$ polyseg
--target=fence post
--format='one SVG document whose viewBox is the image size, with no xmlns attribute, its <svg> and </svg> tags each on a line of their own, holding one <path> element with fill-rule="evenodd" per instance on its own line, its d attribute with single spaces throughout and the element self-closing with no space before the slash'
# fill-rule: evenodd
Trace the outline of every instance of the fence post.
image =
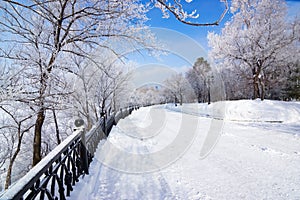
<svg viewBox="0 0 300 200">
<path fill-rule="evenodd" d="M 89 174 L 88 163 L 88 157 L 86 145 L 86 140 L 85 135 L 86 133 L 84 125 L 84 121 L 82 119 L 78 119 L 76 120 L 75 121 L 75 125 L 77 129 L 81 129 L 81 141 L 80 156 L 82 164 L 82 169 L 84 170 L 85 174 Z"/>
</svg>

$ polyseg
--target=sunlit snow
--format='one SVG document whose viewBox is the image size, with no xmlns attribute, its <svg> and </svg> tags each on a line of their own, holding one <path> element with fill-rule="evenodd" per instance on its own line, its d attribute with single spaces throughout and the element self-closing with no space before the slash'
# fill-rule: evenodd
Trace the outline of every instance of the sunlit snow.
<svg viewBox="0 0 300 200">
<path fill-rule="evenodd" d="M 216 199 L 300 199 L 300 109 L 300 102 L 290 102 L 250 100 L 223 102 L 224 108 L 223 119 L 224 125 L 221 131 L 221 135 L 216 145 L 211 153 L 203 159 L 200 158 L 200 153 L 204 139 L 208 131 L 211 120 L 220 113 L 212 112 L 214 106 L 221 103 L 205 104 L 186 104 L 182 107 L 169 104 L 150 107 L 141 108 L 128 117 L 122 120 L 112 131 L 106 142 L 102 141 L 98 148 L 95 158 L 91 165 L 90 175 L 84 177 L 75 187 L 69 199 Z M 153 165 L 147 155 L 157 153 L 165 154 L 165 149 L 175 141 L 183 120 L 189 115 L 198 118 L 194 139 L 190 142 L 185 151 L 180 153 L 174 149 L 174 161 L 166 165 L 156 164 L 156 170 L 145 172 L 142 167 L 140 172 L 133 172 L 131 167 L 141 164 Z M 128 161 L 123 157 L 124 151 L 128 154 L 138 155 L 146 162 L 127 163 L 128 169 L 124 172 L 124 164 Z M 102 164 L 103 151 L 110 162 Z M 156 127 L 154 123 L 159 123 L 161 127 Z"/>
</svg>

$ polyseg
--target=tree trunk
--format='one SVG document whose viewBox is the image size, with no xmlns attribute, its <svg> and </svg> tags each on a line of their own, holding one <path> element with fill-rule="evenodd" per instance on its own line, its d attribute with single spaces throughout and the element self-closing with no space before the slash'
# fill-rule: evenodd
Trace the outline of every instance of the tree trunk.
<svg viewBox="0 0 300 200">
<path fill-rule="evenodd" d="M 208 90 L 208 106 L 211 102 L 210 93 L 210 90 Z"/>
<path fill-rule="evenodd" d="M 254 99 L 260 98 L 259 84 L 259 80 L 258 75 L 254 75 L 253 80 L 253 89 L 254 89 L 253 93 L 254 91 L 253 95 Z"/>
<path fill-rule="evenodd" d="M 257 61 L 252 70 L 253 75 L 253 79 L 254 95 L 254 99 L 261 98 L 261 100 L 264 100 L 265 90 L 264 86 L 261 80 L 261 75 L 263 62 L 261 60 L 257 60 Z"/>
<path fill-rule="evenodd" d="M 42 128 L 45 118 L 45 108 L 40 108 L 39 113 L 38 111 L 37 118 L 35 124 L 34 138 L 33 151 L 33 159 L 32 166 L 35 166 L 41 159 L 41 144 Z"/>
<path fill-rule="evenodd" d="M 116 95 L 114 91 L 113 94 L 113 112 L 116 112 L 117 108 L 116 107 L 117 103 L 116 105 Z"/>
<path fill-rule="evenodd" d="M 11 177 L 13 166 L 14 163 L 17 156 L 20 151 L 19 145 L 18 143 L 18 147 L 12 158 L 10 160 L 7 172 L 5 184 L 5 189 L 9 189 L 8 188 L 11 184 Z"/>
<path fill-rule="evenodd" d="M 265 86 L 262 80 L 260 78 L 259 83 L 261 90 L 261 96 L 260 97 L 262 101 L 265 99 Z"/>
<path fill-rule="evenodd" d="M 13 162 L 11 159 L 9 165 L 7 172 L 5 183 L 5 190 L 8 189 L 8 188 L 11 184 L 11 176 L 13 164 Z"/>
<path fill-rule="evenodd" d="M 92 127 L 92 121 L 90 115 L 90 113 L 88 113 L 87 118 L 87 128 L 86 128 L 88 132 Z"/>
<path fill-rule="evenodd" d="M 55 110 L 54 109 L 52 110 L 53 114 L 54 120 L 56 132 L 56 136 L 57 142 L 59 145 L 61 142 L 59 130 L 57 119 Z"/>
<path fill-rule="evenodd" d="M 183 103 L 183 96 L 184 95 L 180 94 L 180 103 L 181 107 Z"/>
<path fill-rule="evenodd" d="M 198 103 L 201 103 L 201 93 L 199 92 L 197 96 Z"/>
<path fill-rule="evenodd" d="M 9 189 L 8 188 L 11 184 L 11 177 L 13 166 L 14 163 L 20 151 L 22 142 L 22 135 L 24 134 L 21 134 L 21 124 L 19 124 L 18 133 L 18 141 L 17 148 L 15 152 L 11 158 L 9 162 L 9 164 L 6 177 L 5 184 L 5 189 Z"/>
<path fill-rule="evenodd" d="M 106 99 L 103 99 L 101 103 L 101 115 L 102 117 L 105 116 L 106 112 L 105 107 Z"/>
<path fill-rule="evenodd" d="M 99 114 L 95 105 L 93 105 L 93 111 L 95 115 L 96 121 L 97 123 L 99 120 Z"/>
<path fill-rule="evenodd" d="M 87 93 L 88 93 L 85 85 L 85 94 L 86 98 L 85 96 L 86 111 L 87 126 L 87 131 L 88 131 L 92 128 L 92 124 L 91 120 L 90 111 L 88 99 Z"/>
</svg>

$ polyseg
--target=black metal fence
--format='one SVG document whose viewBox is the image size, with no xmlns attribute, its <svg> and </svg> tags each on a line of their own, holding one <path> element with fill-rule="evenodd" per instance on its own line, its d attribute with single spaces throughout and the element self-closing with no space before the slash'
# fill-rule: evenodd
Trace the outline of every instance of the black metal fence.
<svg viewBox="0 0 300 200">
<path fill-rule="evenodd" d="M 79 126 L 75 132 L 67 138 L 44 158 L 23 177 L 13 185 L 0 196 L 0 199 L 36 199 L 65 200 L 72 190 L 74 185 L 80 180 L 79 177 L 86 174 L 89 174 L 89 165 L 92 161 L 97 147 L 100 141 L 108 136 L 113 126 L 121 119 L 129 115 L 134 110 L 134 106 L 129 108 L 122 109 L 114 115 L 107 117 L 103 117 L 94 128 L 92 128 L 87 134 L 85 131 L 84 126 Z"/>
</svg>

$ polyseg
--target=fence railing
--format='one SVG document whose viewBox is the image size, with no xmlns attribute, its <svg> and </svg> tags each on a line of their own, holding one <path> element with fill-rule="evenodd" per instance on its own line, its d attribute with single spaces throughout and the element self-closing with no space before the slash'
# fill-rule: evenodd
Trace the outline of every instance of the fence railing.
<svg viewBox="0 0 300 200">
<path fill-rule="evenodd" d="M 73 190 L 73 186 L 80 180 L 79 177 L 85 174 L 89 174 L 89 165 L 92 161 L 95 152 L 100 141 L 108 136 L 113 126 L 121 119 L 129 115 L 134 110 L 134 106 L 129 108 L 122 109 L 115 114 L 108 117 L 101 118 L 97 125 L 87 133 L 85 131 L 84 126 L 79 126 L 76 131 L 62 142 L 35 166 L 23 177 L 2 194 L 0 195 L 0 199 L 45 199 L 56 200 L 58 199 L 65 200 L 67 196 L 70 196 L 70 192 Z"/>
</svg>

